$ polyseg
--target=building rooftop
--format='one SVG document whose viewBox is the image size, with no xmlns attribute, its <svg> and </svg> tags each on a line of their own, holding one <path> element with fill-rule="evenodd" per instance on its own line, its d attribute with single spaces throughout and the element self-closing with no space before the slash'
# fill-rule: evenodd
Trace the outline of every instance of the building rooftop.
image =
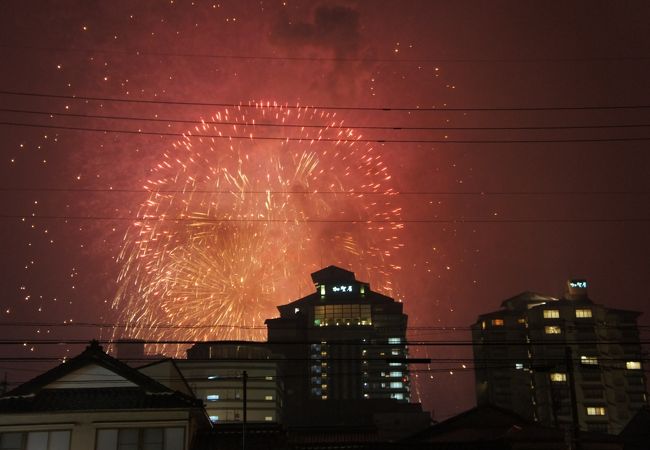
<svg viewBox="0 0 650 450">
<path fill-rule="evenodd" d="M 105 353 L 97 341 L 93 341 L 81 354 L 19 386 L 0 397 L 0 412 L 17 412 L 63 410 L 133 409 L 154 408 L 175 408 L 202 407 L 201 400 L 170 389 L 133 368 Z"/>
<path fill-rule="evenodd" d="M 333 265 L 327 267 L 311 274 L 314 284 L 318 285 L 328 283 L 339 283 L 337 282 L 350 283 L 357 282 L 354 272 L 349 271 Z"/>
<path fill-rule="evenodd" d="M 133 388 L 121 387 L 119 388 L 82 388 L 60 389 L 42 389 L 33 395 L 21 396 L 8 396 L 0 397 L 0 412 L 7 412 L 68 411 L 91 410 L 130 409 L 188 408 L 201 405 L 195 399 L 169 390 L 165 392 L 148 392 L 138 387 Z"/>
<path fill-rule="evenodd" d="M 505 300 L 501 303 L 501 306 L 507 309 L 514 310 L 522 310 L 529 309 L 532 305 L 541 304 L 558 300 L 557 298 L 530 291 L 526 291 Z"/>
</svg>

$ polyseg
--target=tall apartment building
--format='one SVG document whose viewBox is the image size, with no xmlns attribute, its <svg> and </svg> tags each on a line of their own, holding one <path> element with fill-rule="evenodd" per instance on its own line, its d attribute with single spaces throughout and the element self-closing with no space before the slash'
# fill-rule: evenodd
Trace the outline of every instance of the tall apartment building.
<svg viewBox="0 0 650 450">
<path fill-rule="evenodd" d="M 281 317 L 267 320 L 269 346 L 286 357 L 284 376 L 287 415 L 297 419 L 311 417 L 315 421 L 326 420 L 344 422 L 346 414 L 359 417 L 383 410 L 397 411 L 401 403 L 406 411 L 409 407 L 410 394 L 406 339 L 407 316 L 403 312 L 401 303 L 371 290 L 369 284 L 356 280 L 354 273 L 334 266 L 330 266 L 311 275 L 315 288 L 310 295 L 278 307 Z M 318 420 L 314 417 L 319 411 L 323 413 Z"/>
<path fill-rule="evenodd" d="M 572 422 L 572 407 L 569 382 L 574 381 L 578 422 L 582 430 L 619 433 L 640 407 L 647 404 L 646 387 L 637 322 L 638 312 L 609 308 L 595 303 L 587 296 L 587 282 L 583 280 L 572 280 L 567 283 L 566 295 L 559 299 L 530 292 L 526 292 L 504 301 L 500 310 L 481 315 L 472 327 L 472 333 L 475 363 L 477 400 L 479 405 L 490 404 L 512 410 L 527 418 L 544 424 L 565 426 Z M 569 350 L 571 358 L 566 358 Z"/>
</svg>

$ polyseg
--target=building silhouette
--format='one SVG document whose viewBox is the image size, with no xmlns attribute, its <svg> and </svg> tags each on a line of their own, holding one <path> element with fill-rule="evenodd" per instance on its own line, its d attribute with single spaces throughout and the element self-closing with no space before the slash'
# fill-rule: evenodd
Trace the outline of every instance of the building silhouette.
<svg viewBox="0 0 650 450">
<path fill-rule="evenodd" d="M 588 297 L 586 280 L 572 280 L 567 283 L 567 293 L 560 299 L 529 292 L 525 292 L 503 302 L 501 310 L 481 315 L 472 327 L 472 333 L 475 363 L 477 401 L 479 405 L 493 405 L 513 411 L 526 418 L 546 425 L 567 426 L 571 424 L 575 409 L 580 430 L 619 433 L 635 413 L 647 403 L 645 379 L 637 324 L 638 312 L 609 308 L 595 303 Z M 575 388 L 575 406 L 571 400 L 572 383 Z"/>
<path fill-rule="evenodd" d="M 384 421 L 405 425 L 401 419 L 409 416 L 412 423 L 425 424 L 429 421 L 428 414 L 422 412 L 420 405 L 410 404 L 410 389 L 406 339 L 407 316 L 403 313 L 402 304 L 388 297 L 371 290 L 369 284 L 356 279 L 354 273 L 334 266 L 330 266 L 311 274 L 315 291 L 303 298 L 278 307 L 281 317 L 267 320 L 269 346 L 276 352 L 285 355 L 284 375 L 285 385 L 285 419 L 292 425 L 308 424 L 337 425 L 348 423 L 376 426 Z"/>
</svg>

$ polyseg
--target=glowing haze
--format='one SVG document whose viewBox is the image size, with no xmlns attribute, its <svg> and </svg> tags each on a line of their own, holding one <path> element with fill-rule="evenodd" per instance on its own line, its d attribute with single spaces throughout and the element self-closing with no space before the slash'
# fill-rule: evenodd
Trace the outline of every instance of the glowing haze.
<svg viewBox="0 0 650 450">
<path fill-rule="evenodd" d="M 91 338 L 140 337 L 154 341 L 263 337 L 262 320 L 276 315 L 275 305 L 290 302 L 311 291 L 309 272 L 332 263 L 350 269 L 377 290 L 403 301 L 409 320 L 409 338 L 418 341 L 468 341 L 468 326 L 482 313 L 496 309 L 502 300 L 527 289 L 558 297 L 568 277 L 586 277 L 593 300 L 614 307 L 644 311 L 642 323 L 649 325 L 647 286 L 650 248 L 648 222 L 650 183 L 649 32 L 650 1 L 620 2 L 529 2 L 498 0 L 492 2 L 284 0 L 158 1 L 4 0 L 0 22 L 2 69 L 0 73 L 0 186 L 2 247 L 0 262 L 0 328 L 6 341 L 0 366 L 11 388 L 81 350 Z M 475 405 L 472 357 L 470 346 L 411 346 L 412 355 L 433 358 L 431 366 L 412 366 L 414 396 L 439 420 Z M 179 347 L 159 345 L 148 350 L 180 355 Z"/>
<path fill-rule="evenodd" d="M 263 338 L 263 320 L 276 315 L 275 306 L 312 291 L 305 274 L 331 263 L 355 269 L 378 290 L 393 294 L 393 272 L 398 269 L 390 256 L 403 245 L 399 239 L 401 209 L 396 203 L 389 169 L 378 152 L 332 113 L 305 107 L 290 108 L 277 105 L 260 104 L 223 110 L 195 127 L 166 151 L 144 187 L 151 193 L 138 212 L 141 219 L 129 228 L 119 260 L 123 267 L 119 276 L 119 291 L 112 305 L 122 316 L 115 335 L 158 341 Z M 184 346 L 160 344 L 152 349 L 179 356 Z"/>
</svg>

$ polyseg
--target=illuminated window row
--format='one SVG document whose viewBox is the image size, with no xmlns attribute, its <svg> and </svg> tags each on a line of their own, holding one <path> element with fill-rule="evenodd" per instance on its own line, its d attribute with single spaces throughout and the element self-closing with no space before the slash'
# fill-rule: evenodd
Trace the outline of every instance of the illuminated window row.
<svg viewBox="0 0 650 450">
<path fill-rule="evenodd" d="M 314 307 L 314 325 L 318 326 L 341 325 L 372 325 L 371 310 L 371 305 L 347 304 L 343 305 L 319 305 Z"/>
<path fill-rule="evenodd" d="M 590 356 L 582 355 L 580 359 L 581 364 L 586 365 L 598 365 L 598 358 L 594 356 Z"/>
<path fill-rule="evenodd" d="M 219 394 L 210 394 L 206 396 L 206 401 L 211 402 L 219 401 L 221 399 Z M 273 396 L 271 395 L 266 395 L 264 400 L 273 400 Z M 239 398 L 240 394 L 236 393 L 235 398 Z M 1 446 L 0 449 L 1 450 Z"/>
<path fill-rule="evenodd" d="M 606 414 L 606 407 L 599 407 L 593 406 L 595 407 L 587 407 L 586 409 L 587 415 L 592 416 L 605 416 Z"/>
<path fill-rule="evenodd" d="M 567 381 L 567 377 L 566 373 L 551 373 L 550 376 L 550 380 L 553 382 L 565 382 Z"/>
<path fill-rule="evenodd" d="M 557 318 L 561 317 L 560 316 L 559 310 L 553 309 L 547 309 L 543 311 L 543 317 L 546 319 Z"/>
<path fill-rule="evenodd" d="M 576 318 L 591 318 L 592 316 L 592 310 L 590 309 L 576 309 L 575 314 L 576 312 Z"/>
<path fill-rule="evenodd" d="M 220 421 L 219 416 L 215 415 L 211 415 L 213 416 L 209 416 L 210 421 L 214 423 Z M 271 416 L 265 416 L 264 419 L 264 421 L 273 421 L 273 417 Z M 151 447 L 152 448 L 158 448 L 156 447 Z M 145 448 L 149 448 L 149 447 L 145 447 Z"/>
<path fill-rule="evenodd" d="M 575 318 L 592 318 L 592 310 L 588 308 L 575 309 Z M 544 309 L 543 312 L 543 317 L 546 319 L 555 319 L 560 318 L 560 311 L 556 309 Z M 504 326 L 504 319 L 496 318 L 497 319 L 492 319 L 490 323 L 494 327 L 499 327 Z M 524 318 L 517 319 L 517 323 L 524 325 L 526 324 L 526 319 Z M 486 323 L 484 320 L 481 325 L 482 329 L 486 329 Z"/>
<path fill-rule="evenodd" d="M 316 319 L 337 318 L 364 318 L 369 319 L 371 315 L 371 305 L 347 304 L 343 305 L 323 305 L 315 306 L 314 311 L 315 317 Z"/>
</svg>

